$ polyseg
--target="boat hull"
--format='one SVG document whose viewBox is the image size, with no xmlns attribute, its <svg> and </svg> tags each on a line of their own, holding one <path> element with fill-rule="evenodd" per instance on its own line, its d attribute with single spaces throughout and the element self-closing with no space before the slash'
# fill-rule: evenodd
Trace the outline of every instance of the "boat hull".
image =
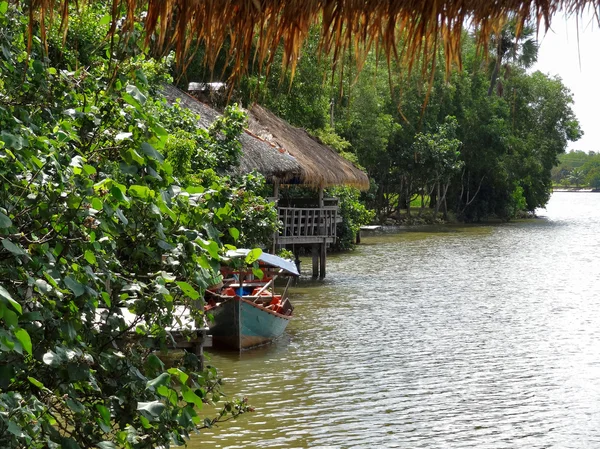
<svg viewBox="0 0 600 449">
<path fill-rule="evenodd" d="M 282 335 L 290 321 L 291 317 L 268 310 L 249 301 L 236 296 L 221 303 L 207 312 L 214 317 L 209 323 L 210 332 L 213 338 L 213 346 L 240 350 L 250 348 L 268 343 Z"/>
</svg>

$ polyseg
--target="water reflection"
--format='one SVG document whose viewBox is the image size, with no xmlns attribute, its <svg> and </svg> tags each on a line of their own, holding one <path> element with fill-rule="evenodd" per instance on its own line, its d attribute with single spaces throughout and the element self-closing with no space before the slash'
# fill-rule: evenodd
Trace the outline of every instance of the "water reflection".
<svg viewBox="0 0 600 449">
<path fill-rule="evenodd" d="M 194 439 L 191 448 L 347 448 L 351 447 L 428 448 L 564 448 L 599 447 L 600 443 L 600 271 L 598 267 L 600 195 L 594 194 L 554 193 L 543 219 L 502 225 L 442 228 L 429 232 L 404 232 L 370 237 L 353 253 L 330 257 L 327 281 L 319 283 L 304 282 L 292 291 L 297 317 L 289 326 L 286 336 L 275 344 L 241 354 L 214 353 L 211 362 L 223 372 L 229 394 L 247 396 L 257 411 Z"/>
</svg>

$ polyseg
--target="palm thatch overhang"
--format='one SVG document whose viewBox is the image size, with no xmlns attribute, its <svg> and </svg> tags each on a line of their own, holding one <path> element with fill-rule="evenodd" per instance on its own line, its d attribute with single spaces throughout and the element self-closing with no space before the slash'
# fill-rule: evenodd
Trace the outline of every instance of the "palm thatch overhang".
<svg viewBox="0 0 600 449">
<path fill-rule="evenodd" d="M 541 28 L 548 29 L 552 16 L 559 10 L 565 11 L 567 15 L 580 14 L 587 8 L 598 8 L 598 0 L 329 0 L 112 0 L 112 20 L 109 34 L 125 36 L 132 31 L 135 21 L 143 17 L 148 44 L 156 51 L 176 50 L 178 62 L 184 65 L 196 48 L 204 47 L 205 65 L 212 68 L 223 51 L 227 53 L 232 70 L 231 79 L 238 80 L 251 62 L 268 69 L 280 44 L 284 47 L 283 66 L 291 68 L 292 75 L 303 43 L 312 25 L 319 23 L 321 30 L 321 50 L 336 60 L 347 51 L 354 53 L 359 69 L 368 51 L 374 48 L 392 58 L 401 59 L 410 68 L 413 62 L 420 60 L 425 68 L 434 63 L 437 49 L 444 48 L 447 71 L 455 61 L 460 67 L 460 52 L 461 34 L 466 28 L 479 31 L 480 44 L 486 45 L 491 35 L 500 29 L 508 16 L 517 20 L 517 33 L 526 21 L 533 21 Z M 69 15 L 78 10 L 81 2 L 77 0 L 33 0 L 25 3 L 30 6 L 30 20 L 40 25 L 44 37 L 47 19 L 60 15 L 63 28 L 67 26 Z"/>
<path fill-rule="evenodd" d="M 303 185 L 318 189 L 327 187 L 343 185 L 355 187 L 366 191 L 369 187 L 369 180 L 367 175 L 329 147 L 320 142 L 303 129 L 294 127 L 256 103 L 249 111 L 249 129 L 253 134 L 290 153 L 299 163 L 303 171 L 298 177 L 298 182 Z"/>
<path fill-rule="evenodd" d="M 297 160 L 288 153 L 252 135 L 247 131 L 241 134 L 240 139 L 242 146 L 242 153 L 239 166 L 232 169 L 232 173 L 243 174 L 255 171 L 260 172 L 271 183 L 275 179 L 287 182 L 297 179 L 304 171 Z M 219 112 L 172 85 L 164 85 L 163 93 L 170 104 L 175 104 L 178 100 L 181 107 L 186 108 L 199 115 L 199 126 L 206 129 L 220 116 Z"/>
</svg>

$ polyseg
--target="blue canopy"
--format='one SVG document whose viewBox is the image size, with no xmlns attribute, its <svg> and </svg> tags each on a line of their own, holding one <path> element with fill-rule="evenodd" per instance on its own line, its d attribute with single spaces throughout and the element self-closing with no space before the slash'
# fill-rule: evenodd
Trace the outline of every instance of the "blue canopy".
<svg viewBox="0 0 600 449">
<path fill-rule="evenodd" d="M 269 266 L 279 268 L 285 272 L 290 275 L 299 276 L 299 273 L 297 269 L 296 264 L 292 261 L 284 259 L 278 256 L 263 252 L 258 258 L 259 261 Z M 250 253 L 251 249 L 237 249 L 233 250 L 227 251 L 226 256 L 230 258 L 244 258 Z"/>
</svg>

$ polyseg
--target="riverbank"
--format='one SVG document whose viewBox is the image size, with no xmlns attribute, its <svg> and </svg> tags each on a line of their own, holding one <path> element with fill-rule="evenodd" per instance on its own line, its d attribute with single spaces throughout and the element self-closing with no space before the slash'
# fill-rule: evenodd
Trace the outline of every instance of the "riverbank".
<svg viewBox="0 0 600 449">
<path fill-rule="evenodd" d="M 373 227 L 382 227 L 386 228 L 397 229 L 433 226 L 458 225 L 466 225 L 472 223 L 458 220 L 454 214 L 448 213 L 447 219 L 443 218 L 442 213 L 438 213 L 438 217 L 434 217 L 432 210 L 426 209 L 423 214 L 408 215 L 404 209 L 399 214 L 387 218 L 381 222 L 377 223 L 373 223 L 369 226 L 365 226 L 361 227 L 361 231 L 373 231 Z M 535 212 L 527 211 L 521 211 L 512 219 L 508 220 L 492 216 L 476 223 L 481 225 L 504 223 L 517 220 L 525 220 L 538 218 Z"/>
<path fill-rule="evenodd" d="M 600 192 L 600 190 L 596 189 L 592 189 L 586 188 L 588 189 L 574 188 L 553 188 L 553 192 L 563 192 L 584 193 L 596 193 Z"/>
</svg>

